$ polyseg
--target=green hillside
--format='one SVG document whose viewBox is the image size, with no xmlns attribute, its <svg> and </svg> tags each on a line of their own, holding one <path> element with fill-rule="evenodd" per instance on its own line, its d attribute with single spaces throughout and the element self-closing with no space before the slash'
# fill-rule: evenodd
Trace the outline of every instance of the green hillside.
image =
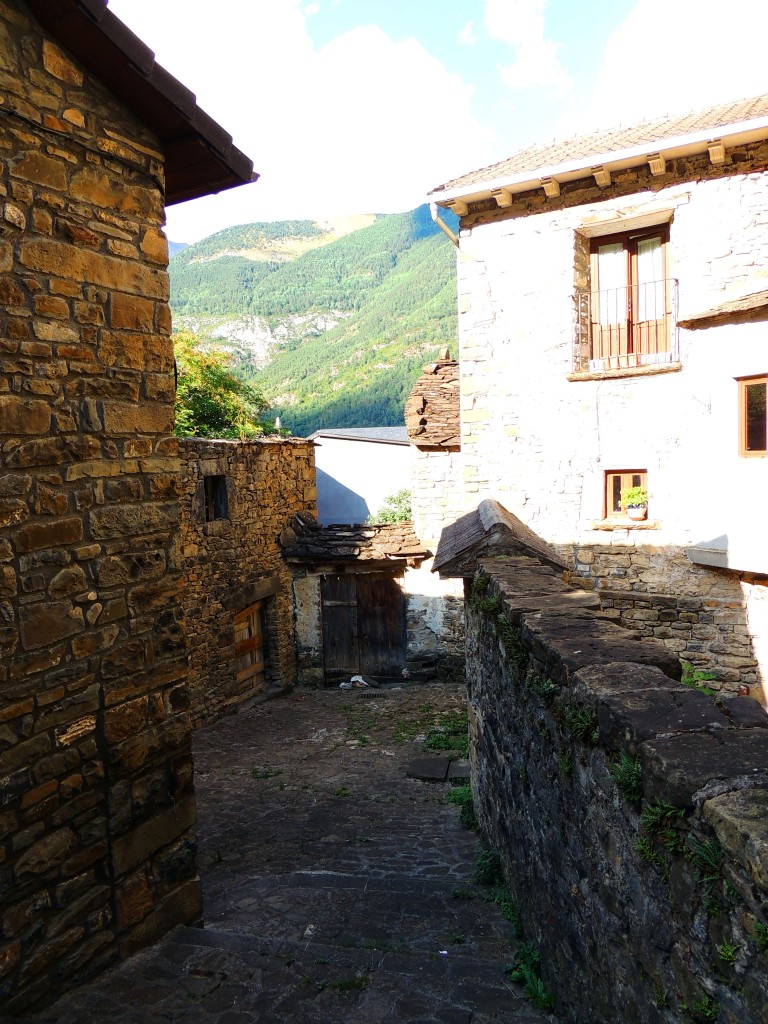
<svg viewBox="0 0 768 1024">
<path fill-rule="evenodd" d="M 330 241 L 322 226 L 302 221 L 228 229 L 188 248 L 171 261 L 172 308 L 180 324 L 182 315 L 231 314 L 227 330 L 235 331 L 238 317 L 256 319 L 270 341 L 268 364 L 260 369 L 242 333 L 220 339 L 237 359 L 238 373 L 259 386 L 291 432 L 304 436 L 319 427 L 401 425 L 404 402 L 421 367 L 446 345 L 456 348 L 455 249 L 432 221 L 426 206 L 409 213 L 379 217 L 365 227 Z M 264 356 L 264 334 L 254 344 Z M 287 254 L 303 246 L 305 250 L 292 258 Z M 220 327 L 225 317 L 213 318 Z"/>
</svg>

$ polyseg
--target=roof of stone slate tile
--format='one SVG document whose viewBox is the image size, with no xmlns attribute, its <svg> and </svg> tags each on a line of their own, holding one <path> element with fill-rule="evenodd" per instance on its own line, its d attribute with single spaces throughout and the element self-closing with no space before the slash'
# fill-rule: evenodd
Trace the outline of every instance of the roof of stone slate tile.
<svg viewBox="0 0 768 1024">
<path fill-rule="evenodd" d="M 311 434 L 309 439 L 313 440 L 325 438 L 360 441 L 369 441 L 400 444 L 408 445 L 408 435 L 406 427 L 402 427 L 340 428 L 331 428 L 318 430 Z"/>
<path fill-rule="evenodd" d="M 768 116 L 768 93 L 759 96 L 730 102 L 674 117 L 666 117 L 630 126 L 622 126 L 526 147 L 506 159 L 471 172 L 436 187 L 430 194 L 439 197 L 439 193 L 527 172 L 560 165 L 572 161 L 594 162 L 598 158 L 646 144 L 659 148 L 661 143 L 701 131 L 714 130 Z"/>
<path fill-rule="evenodd" d="M 416 382 L 406 403 L 405 412 L 406 425 L 411 442 L 419 448 L 433 448 L 456 449 L 460 448 L 459 365 L 457 360 L 443 359 L 426 367 Z"/>
<path fill-rule="evenodd" d="M 463 516 L 443 529 L 431 571 L 440 573 L 441 577 L 465 577 L 474 575 L 480 556 L 509 555 L 533 557 L 552 567 L 563 569 L 565 564 L 553 548 L 495 499 L 484 499 L 475 510 Z"/>
<path fill-rule="evenodd" d="M 197 105 L 194 94 L 157 63 L 150 48 L 107 8 L 107 0 L 27 0 L 27 5 L 45 30 L 160 138 L 165 156 L 166 206 L 204 196 L 256 180 L 252 161 L 234 145 L 231 135 Z"/>
<path fill-rule="evenodd" d="M 302 512 L 295 515 L 290 524 L 280 535 L 280 542 L 287 559 L 316 562 L 404 562 L 426 559 L 430 554 L 416 536 L 410 522 L 391 524 L 357 524 L 353 525 L 341 524 L 320 526 L 312 515 Z"/>
<path fill-rule="evenodd" d="M 690 315 L 686 318 L 680 318 L 679 325 L 689 329 L 704 328 L 728 322 L 764 320 L 768 318 L 768 290 L 762 290 L 740 298 L 728 300 L 707 310 Z"/>
</svg>

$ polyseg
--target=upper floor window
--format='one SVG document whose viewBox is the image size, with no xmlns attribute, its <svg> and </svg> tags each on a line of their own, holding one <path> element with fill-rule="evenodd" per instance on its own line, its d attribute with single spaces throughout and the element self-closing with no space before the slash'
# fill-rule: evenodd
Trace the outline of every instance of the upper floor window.
<svg viewBox="0 0 768 1024">
<path fill-rule="evenodd" d="M 590 288 L 579 295 L 579 334 L 575 369 L 596 372 L 626 369 L 670 363 L 677 360 L 675 324 L 673 315 L 676 298 L 675 282 L 668 277 L 668 225 L 648 229 L 594 238 L 590 241 Z"/>
<path fill-rule="evenodd" d="M 739 451 L 741 456 L 750 457 L 766 457 L 767 418 L 766 407 L 766 399 L 768 376 L 762 375 L 738 379 L 739 393 Z"/>
</svg>

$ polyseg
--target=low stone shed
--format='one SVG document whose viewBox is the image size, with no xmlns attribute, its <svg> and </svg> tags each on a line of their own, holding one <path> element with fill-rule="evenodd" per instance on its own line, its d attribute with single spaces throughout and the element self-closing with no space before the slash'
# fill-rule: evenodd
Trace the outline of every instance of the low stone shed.
<svg viewBox="0 0 768 1024">
<path fill-rule="evenodd" d="M 196 871 L 195 810 L 188 715 L 182 705 L 188 674 L 179 549 L 180 465 L 173 429 L 174 383 L 164 206 L 250 181 L 253 167 L 224 130 L 198 108 L 193 94 L 155 63 L 152 52 L 97 0 L 4 0 L 0 8 L 0 592 L 0 1012 L 17 1013 L 151 941 L 177 923 L 199 920 L 202 900 Z"/>
<path fill-rule="evenodd" d="M 279 537 L 296 512 L 315 513 L 316 501 L 313 442 L 294 438 L 266 438 L 246 441 L 184 439 L 179 442 L 182 467 L 181 496 L 181 546 L 186 588 L 183 602 L 190 663 L 188 688 L 182 699 L 189 702 L 189 712 L 194 726 L 204 725 L 250 698 L 293 685 L 297 671 L 294 637 L 292 575 L 283 558 Z"/>
</svg>

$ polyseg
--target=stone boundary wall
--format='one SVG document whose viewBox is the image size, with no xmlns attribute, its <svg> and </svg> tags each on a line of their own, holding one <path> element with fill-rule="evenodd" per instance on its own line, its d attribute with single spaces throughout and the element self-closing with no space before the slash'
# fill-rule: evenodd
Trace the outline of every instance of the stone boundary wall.
<svg viewBox="0 0 768 1024">
<path fill-rule="evenodd" d="M 292 574 L 282 557 L 278 536 L 297 512 L 316 512 L 314 444 L 307 440 L 267 438 L 247 441 L 185 439 L 179 442 L 182 461 L 181 503 L 182 507 L 181 545 L 186 584 L 184 607 L 189 649 L 189 682 L 187 711 L 195 728 L 208 723 L 260 692 L 294 685 L 297 670 L 293 619 Z M 236 682 L 233 616 L 258 601 L 263 601 L 265 680 Z M 205 476 L 222 476 L 226 478 L 227 514 L 222 518 L 206 521 L 204 487 Z"/>
<path fill-rule="evenodd" d="M 177 923 L 194 923 L 201 915 L 201 891 L 196 871 L 195 808 L 189 727 L 176 706 L 188 676 L 178 557 L 178 454 L 172 434 L 174 383 L 164 218 L 163 158 L 157 139 L 42 31 L 23 3 L 0 4 L 0 479 L 0 1002 L 4 1013 L 20 1013 L 158 937 Z"/>
<path fill-rule="evenodd" d="M 576 567 L 567 577 L 576 585 L 595 588 L 607 616 L 645 636 L 652 636 L 663 641 L 678 657 L 715 676 L 711 687 L 735 692 L 739 685 L 749 686 L 756 697 L 762 697 L 761 684 L 768 684 L 763 667 L 757 658 L 759 605 L 765 585 L 748 583 L 741 574 L 692 564 L 681 547 L 653 547 L 638 540 L 637 544 L 584 545 L 566 549 L 568 561 Z"/>
<path fill-rule="evenodd" d="M 537 560 L 509 557 L 483 560 L 467 595 L 467 648 L 473 793 L 482 834 L 500 856 L 506 881 L 518 905 L 524 938 L 539 947 L 543 980 L 563 1020 L 601 1024 L 650 1024 L 715 1021 L 727 1024 L 765 1021 L 768 989 L 768 716 L 751 697 L 708 697 L 679 683 L 680 665 L 660 640 L 639 637 L 588 608 L 595 595 L 571 590 Z"/>
</svg>

